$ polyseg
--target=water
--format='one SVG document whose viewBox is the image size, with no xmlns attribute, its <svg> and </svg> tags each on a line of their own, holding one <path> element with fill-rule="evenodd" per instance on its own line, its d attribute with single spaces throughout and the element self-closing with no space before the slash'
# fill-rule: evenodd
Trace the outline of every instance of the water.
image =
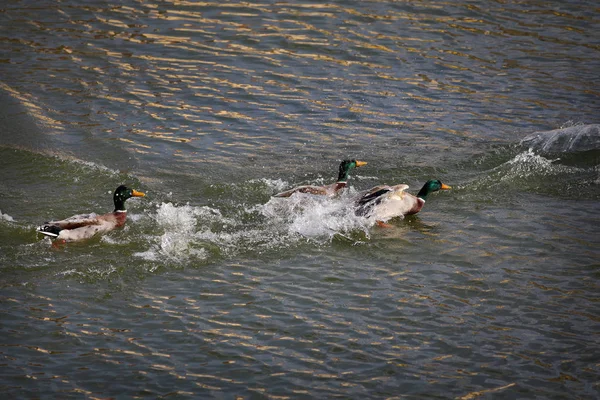
<svg viewBox="0 0 600 400">
<path fill-rule="evenodd" d="M 515 145 L 529 133 L 598 122 L 599 14 L 588 2 L 378 2 L 288 3 L 100 2 L 66 2 L 8 1 L 0 15 L 0 147 L 1 389 L 9 398 L 481 398 L 597 398 L 599 390 L 600 169 L 599 152 L 549 157 Z M 454 189 L 432 195 L 421 213 L 382 229 L 352 214 L 352 198 L 360 191 L 379 184 L 408 183 L 413 194 L 429 178 L 439 178 Z M 34 231 L 38 223 L 79 213 L 112 211 L 111 192 L 122 183 L 148 193 L 146 198 L 129 200 L 127 226 L 100 238 L 56 248 Z M 357 158 L 370 164 L 352 172 L 349 192 L 334 200 L 302 196 L 277 200 L 270 195 L 295 185 L 332 182 L 343 158 Z"/>
</svg>

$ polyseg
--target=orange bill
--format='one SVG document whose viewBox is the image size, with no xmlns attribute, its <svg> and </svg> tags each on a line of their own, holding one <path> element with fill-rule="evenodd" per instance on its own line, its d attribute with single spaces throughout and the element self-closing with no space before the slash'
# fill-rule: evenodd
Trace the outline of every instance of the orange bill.
<svg viewBox="0 0 600 400">
<path fill-rule="evenodd" d="M 368 162 L 361 161 L 356 161 L 356 167 L 360 167 L 368 164 L 366 163 Z"/>
<path fill-rule="evenodd" d="M 442 183 L 441 189 L 443 190 L 447 190 L 451 189 L 451 187 L 447 185 Z"/>
<path fill-rule="evenodd" d="M 135 197 L 144 197 L 145 195 L 145 193 L 139 191 L 133 190 L 132 191 L 132 196 Z"/>
</svg>

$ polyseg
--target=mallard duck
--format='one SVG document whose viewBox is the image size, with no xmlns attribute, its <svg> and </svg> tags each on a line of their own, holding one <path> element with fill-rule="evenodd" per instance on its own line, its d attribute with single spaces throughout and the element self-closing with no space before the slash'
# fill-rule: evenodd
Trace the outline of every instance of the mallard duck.
<svg viewBox="0 0 600 400">
<path fill-rule="evenodd" d="M 340 163 L 338 177 L 337 181 L 335 183 L 323 186 L 309 185 L 300 186 L 274 195 L 274 197 L 289 197 L 293 194 L 298 192 L 303 193 L 308 193 L 317 195 L 334 196 L 342 189 L 347 186 L 347 182 L 350 170 L 354 169 L 354 168 L 363 166 L 367 164 L 367 162 L 354 160 L 345 160 Z"/>
<path fill-rule="evenodd" d="M 87 239 L 97 234 L 102 234 L 124 225 L 126 220 L 127 212 L 125 208 L 125 201 L 132 197 L 143 197 L 145 194 L 122 185 L 115 190 L 113 197 L 115 208 L 113 212 L 102 215 L 93 213 L 76 215 L 62 220 L 49 221 L 38 227 L 36 231 L 60 240 L 69 241 L 77 241 Z"/>
<path fill-rule="evenodd" d="M 415 214 L 419 212 L 422 208 L 428 195 L 433 192 L 440 190 L 447 190 L 452 188 L 438 180 L 428 180 L 416 196 L 405 192 L 409 187 L 406 183 L 393 186 L 378 186 L 371 189 L 361 196 L 355 203 L 356 207 L 355 214 L 369 218 L 374 218 L 381 226 L 386 221 L 395 217 Z"/>
</svg>

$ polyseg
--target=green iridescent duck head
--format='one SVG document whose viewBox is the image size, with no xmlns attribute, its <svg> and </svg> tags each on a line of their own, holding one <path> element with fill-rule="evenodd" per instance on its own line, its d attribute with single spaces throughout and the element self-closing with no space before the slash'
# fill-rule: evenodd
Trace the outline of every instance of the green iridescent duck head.
<svg viewBox="0 0 600 400">
<path fill-rule="evenodd" d="M 113 197 L 115 207 L 115 211 L 126 211 L 125 206 L 125 201 L 132 197 L 144 197 L 145 195 L 144 193 L 131 189 L 124 185 L 120 185 L 115 191 Z"/>
<path fill-rule="evenodd" d="M 424 185 L 417 195 L 417 197 L 426 200 L 426 198 L 430 193 L 441 190 L 447 190 L 451 189 L 451 187 L 445 184 L 444 184 L 439 180 L 428 180 Z"/>
<path fill-rule="evenodd" d="M 363 166 L 367 164 L 367 162 L 355 160 L 345 160 L 340 163 L 339 170 L 338 178 L 337 182 L 346 182 L 348 179 L 349 173 L 352 169 Z"/>
</svg>

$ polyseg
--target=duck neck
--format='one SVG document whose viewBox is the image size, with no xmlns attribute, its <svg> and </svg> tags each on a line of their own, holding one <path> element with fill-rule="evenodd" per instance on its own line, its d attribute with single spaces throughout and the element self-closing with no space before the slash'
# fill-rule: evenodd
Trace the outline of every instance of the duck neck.
<svg viewBox="0 0 600 400">
<path fill-rule="evenodd" d="M 125 206 L 125 200 L 115 199 L 114 202 L 115 207 L 114 212 L 127 212 Z"/>
<path fill-rule="evenodd" d="M 425 202 L 428 195 L 429 193 L 430 195 L 430 190 L 427 184 L 425 184 L 418 193 L 416 197 L 421 199 Z"/>
<path fill-rule="evenodd" d="M 344 183 L 344 185 L 347 181 L 349 176 L 349 169 L 347 168 L 340 168 L 337 180 L 337 183 Z"/>
</svg>

